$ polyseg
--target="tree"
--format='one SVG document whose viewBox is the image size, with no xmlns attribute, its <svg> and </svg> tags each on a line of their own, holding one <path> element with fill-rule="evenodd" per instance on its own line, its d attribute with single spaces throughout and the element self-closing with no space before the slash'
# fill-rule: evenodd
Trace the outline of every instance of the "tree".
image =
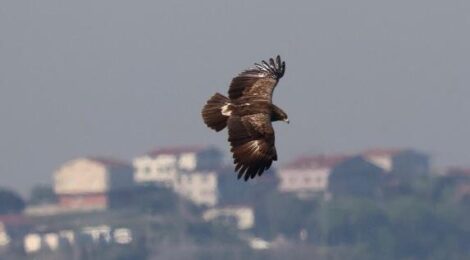
<svg viewBox="0 0 470 260">
<path fill-rule="evenodd" d="M 52 187 L 48 185 L 37 185 L 33 187 L 31 191 L 30 196 L 28 203 L 32 205 L 49 204 L 53 204 L 57 202 L 57 197 Z"/>
<path fill-rule="evenodd" d="M 367 161 L 363 157 L 357 156 L 342 162 L 335 167 L 329 177 L 329 191 L 333 193 L 333 195 L 348 196 L 369 197 L 378 195 L 379 191 L 379 186 L 384 174 L 384 170 Z"/>
<path fill-rule="evenodd" d="M 269 239 L 274 238 L 279 235 L 283 235 L 294 239 L 298 239 L 300 231 L 305 227 L 306 219 L 316 207 L 316 201 L 312 200 L 302 200 L 291 194 L 286 194 L 275 192 L 269 192 L 264 198 L 255 200 L 255 231 L 257 234 Z"/>
<path fill-rule="evenodd" d="M 0 191 L 0 214 L 14 214 L 21 213 L 25 207 L 25 203 L 23 199 L 15 192 L 5 188 L 1 188 Z"/>
<path fill-rule="evenodd" d="M 256 201 L 261 200 L 268 195 L 275 191 L 278 185 L 278 180 L 276 179 L 274 170 L 270 169 L 265 172 L 261 178 L 256 178 L 246 182 L 239 180 L 234 172 L 233 167 L 228 167 L 219 170 L 218 175 L 219 204 L 252 205 Z"/>
</svg>

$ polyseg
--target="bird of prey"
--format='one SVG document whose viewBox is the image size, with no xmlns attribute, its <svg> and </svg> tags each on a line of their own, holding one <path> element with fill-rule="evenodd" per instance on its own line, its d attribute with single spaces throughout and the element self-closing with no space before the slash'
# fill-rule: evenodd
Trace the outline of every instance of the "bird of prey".
<svg viewBox="0 0 470 260">
<path fill-rule="evenodd" d="M 245 181 L 261 174 L 271 166 L 272 162 L 277 160 L 277 154 L 275 146 L 275 136 L 271 121 L 282 121 L 289 122 L 287 114 L 281 109 L 272 103 L 272 94 L 279 80 L 283 77 L 285 70 L 285 62 L 278 56 L 274 59 L 254 64 L 255 66 L 242 72 L 232 79 L 227 96 L 217 93 L 210 98 L 202 109 L 202 116 L 205 124 L 210 128 L 218 132 L 228 127 L 228 140 L 231 146 L 235 168 L 239 179 L 243 176 Z"/>
</svg>

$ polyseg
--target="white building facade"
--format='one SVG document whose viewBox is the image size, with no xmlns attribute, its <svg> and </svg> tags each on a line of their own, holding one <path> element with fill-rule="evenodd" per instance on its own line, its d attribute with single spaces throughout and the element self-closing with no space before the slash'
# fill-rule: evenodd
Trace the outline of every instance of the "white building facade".
<svg viewBox="0 0 470 260">
<path fill-rule="evenodd" d="M 420 152 L 409 149 L 385 149 L 372 149 L 364 151 L 361 155 L 368 161 L 373 164 L 383 169 L 387 173 L 395 173 L 409 175 L 424 175 L 429 174 L 430 170 L 429 161 L 430 160 L 428 155 Z"/>
<path fill-rule="evenodd" d="M 279 180 L 278 190 L 282 192 L 287 192 L 296 193 L 300 195 L 305 194 L 323 192 L 327 191 L 329 182 L 329 176 L 333 167 L 348 157 L 340 155 L 330 156 L 321 155 L 317 156 L 307 157 L 300 158 L 280 168 L 277 173 Z"/>
<path fill-rule="evenodd" d="M 57 195 L 59 200 L 59 206 L 65 208 L 107 208 L 109 203 L 108 193 L 133 188 L 133 171 L 131 166 L 125 163 L 115 160 L 100 158 L 83 157 L 67 162 L 58 169 L 54 174 L 54 191 Z"/>
<path fill-rule="evenodd" d="M 255 217 L 254 212 L 252 208 L 248 206 L 225 206 L 227 207 L 209 209 L 203 213 L 203 219 L 206 221 L 211 221 L 221 217 L 234 217 L 236 220 L 236 227 L 241 230 L 245 230 L 250 229 L 254 226 L 255 222 Z"/>
<path fill-rule="evenodd" d="M 198 204 L 209 206 L 213 206 L 217 204 L 218 197 L 217 186 L 217 169 L 222 165 L 222 155 L 220 151 L 212 147 L 175 147 L 158 149 L 136 158 L 133 160 L 134 172 L 134 181 L 139 184 L 153 183 L 166 186 L 172 188 L 174 191 Z"/>
</svg>

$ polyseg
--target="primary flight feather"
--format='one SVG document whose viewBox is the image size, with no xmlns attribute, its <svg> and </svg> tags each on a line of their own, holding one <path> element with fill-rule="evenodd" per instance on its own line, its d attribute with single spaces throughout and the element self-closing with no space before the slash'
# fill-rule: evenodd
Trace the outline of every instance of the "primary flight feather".
<svg viewBox="0 0 470 260">
<path fill-rule="evenodd" d="M 287 114 L 281 109 L 272 103 L 272 94 L 279 80 L 285 73 L 285 62 L 278 56 L 274 59 L 264 60 L 260 63 L 255 63 L 255 67 L 245 70 L 232 79 L 227 96 L 217 93 L 210 98 L 202 109 L 202 116 L 205 123 L 208 127 L 218 132 L 227 127 L 228 131 L 228 139 L 230 143 L 236 172 L 238 172 L 238 178 L 244 177 L 245 181 L 261 174 L 271 166 L 272 162 L 277 160 L 277 154 L 275 146 L 275 136 L 271 121 L 282 121 L 289 122 Z"/>
</svg>

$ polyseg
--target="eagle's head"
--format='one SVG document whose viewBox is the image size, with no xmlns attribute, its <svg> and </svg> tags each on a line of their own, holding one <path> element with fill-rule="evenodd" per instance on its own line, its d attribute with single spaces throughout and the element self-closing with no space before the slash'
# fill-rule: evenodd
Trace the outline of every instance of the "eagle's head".
<svg viewBox="0 0 470 260">
<path fill-rule="evenodd" d="M 273 108 L 271 116 L 271 121 L 285 121 L 283 122 L 289 123 L 288 115 L 283 110 L 278 107 L 274 105 L 273 104 Z"/>
<path fill-rule="evenodd" d="M 283 121 L 289 124 L 290 120 L 289 122 L 288 115 L 283 111 L 282 110 L 282 115 L 279 120 Z"/>
</svg>

